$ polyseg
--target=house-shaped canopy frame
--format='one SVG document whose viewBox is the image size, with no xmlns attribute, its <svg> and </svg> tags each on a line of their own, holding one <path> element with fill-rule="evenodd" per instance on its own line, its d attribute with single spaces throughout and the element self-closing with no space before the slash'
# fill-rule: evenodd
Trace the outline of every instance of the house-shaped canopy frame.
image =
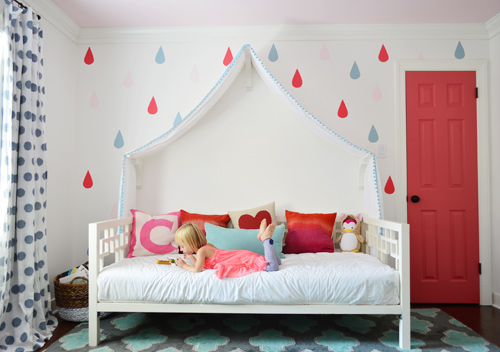
<svg viewBox="0 0 500 352">
<path fill-rule="evenodd" d="M 128 216 L 129 210 L 136 207 L 136 193 L 137 185 L 141 183 L 142 173 L 142 159 L 160 151 L 188 131 L 210 110 L 225 93 L 242 70 L 246 68 L 248 76 L 248 86 L 251 86 L 250 76 L 251 64 L 255 68 L 259 75 L 271 90 L 276 93 L 286 105 L 316 133 L 324 137 L 339 148 L 359 158 L 359 169 L 357 174 L 352 176 L 360 176 L 360 186 L 364 191 L 364 209 L 367 216 L 381 219 L 383 210 L 376 161 L 374 153 L 360 147 L 337 134 L 306 110 L 285 88 L 271 73 L 249 44 L 242 47 L 214 86 L 190 113 L 170 129 L 155 139 L 140 147 L 124 154 L 121 179 L 119 207 L 119 217 Z"/>
</svg>

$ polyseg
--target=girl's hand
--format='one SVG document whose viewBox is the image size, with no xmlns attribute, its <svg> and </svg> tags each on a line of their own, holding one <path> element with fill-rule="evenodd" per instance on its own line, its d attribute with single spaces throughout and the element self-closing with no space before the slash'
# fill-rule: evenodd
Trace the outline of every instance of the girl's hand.
<svg viewBox="0 0 500 352">
<path fill-rule="evenodd" d="M 179 257 L 177 257 L 175 263 L 178 266 L 182 268 L 183 268 L 187 265 L 184 260 Z"/>
</svg>

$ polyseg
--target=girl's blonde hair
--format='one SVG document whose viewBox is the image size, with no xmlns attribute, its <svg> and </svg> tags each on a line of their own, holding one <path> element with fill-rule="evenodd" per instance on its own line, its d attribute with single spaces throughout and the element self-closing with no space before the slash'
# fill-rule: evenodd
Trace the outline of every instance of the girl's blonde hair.
<svg viewBox="0 0 500 352">
<path fill-rule="evenodd" d="M 196 224 L 192 223 L 186 223 L 177 230 L 175 234 L 175 240 L 177 243 L 181 242 L 187 245 L 195 252 L 201 247 L 206 245 L 207 243 L 206 237 L 201 230 Z"/>
</svg>

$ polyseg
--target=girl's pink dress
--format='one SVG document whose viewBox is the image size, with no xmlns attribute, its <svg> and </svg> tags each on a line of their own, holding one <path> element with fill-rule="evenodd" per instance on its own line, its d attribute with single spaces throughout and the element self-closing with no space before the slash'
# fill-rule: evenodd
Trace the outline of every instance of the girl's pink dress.
<svg viewBox="0 0 500 352">
<path fill-rule="evenodd" d="M 268 263 L 265 259 L 264 256 L 247 250 L 229 250 L 229 251 L 218 249 L 218 250 L 208 247 L 216 252 L 211 258 L 206 258 L 204 264 L 205 269 L 216 269 L 216 275 L 219 279 L 237 277 L 243 276 L 247 274 L 259 271 L 265 271 Z"/>
</svg>

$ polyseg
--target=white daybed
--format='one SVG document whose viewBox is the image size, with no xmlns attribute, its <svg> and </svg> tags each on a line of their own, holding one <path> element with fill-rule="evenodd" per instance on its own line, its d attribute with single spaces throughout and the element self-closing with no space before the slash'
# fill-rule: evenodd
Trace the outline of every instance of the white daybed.
<svg viewBox="0 0 500 352">
<path fill-rule="evenodd" d="M 363 252 L 376 257 L 394 269 L 389 271 L 396 282 L 396 298 L 393 304 L 382 304 L 365 301 L 361 304 L 340 304 L 319 302 L 313 297 L 311 303 L 305 301 L 294 305 L 289 301 L 282 304 L 278 302 L 267 303 L 257 300 L 255 305 L 239 301 L 234 304 L 222 303 L 209 303 L 199 302 L 169 303 L 168 298 L 156 299 L 152 303 L 139 298 L 127 299 L 123 296 L 115 301 L 101 295 L 99 289 L 98 276 L 107 274 L 109 278 L 115 275 L 105 272 L 125 265 L 125 270 L 131 270 L 130 264 L 136 258 L 126 259 L 133 217 L 94 223 L 89 224 L 89 265 L 90 269 L 89 290 L 89 341 L 91 346 L 97 346 L 100 338 L 100 322 L 97 312 L 119 312 L 208 313 L 276 314 L 391 314 L 399 316 L 399 344 L 402 349 L 410 349 L 410 312 L 409 273 L 409 225 L 366 217 L 362 227 L 362 233 L 366 240 L 366 246 L 363 246 Z M 283 260 L 283 275 L 286 280 L 293 280 L 293 276 L 286 278 L 288 272 L 287 261 L 292 262 L 297 258 L 288 257 Z M 127 286 L 134 286 L 134 275 L 129 275 Z M 247 280 L 259 272 L 235 279 L 237 280 Z M 342 257 L 344 253 L 333 253 L 332 257 Z M 151 271 L 154 271 L 154 258 L 151 258 Z M 214 277 L 214 283 L 225 281 Z M 138 262 L 144 262 L 145 258 L 139 258 Z M 107 286 L 106 292 L 114 291 Z M 262 273 L 270 276 L 275 273 Z M 196 274 L 188 273 L 194 275 L 203 275 L 204 273 Z M 320 252 L 320 256 L 328 255 Z M 357 255 L 349 253 L 345 256 Z M 386 265 L 381 266 L 388 270 Z M 289 287 L 298 287 L 296 284 Z M 360 282 L 360 286 L 366 285 Z M 376 260 L 378 266 L 380 261 Z M 315 254 L 305 254 L 310 256 Z M 366 287 L 362 290 L 367 291 Z"/>
</svg>

